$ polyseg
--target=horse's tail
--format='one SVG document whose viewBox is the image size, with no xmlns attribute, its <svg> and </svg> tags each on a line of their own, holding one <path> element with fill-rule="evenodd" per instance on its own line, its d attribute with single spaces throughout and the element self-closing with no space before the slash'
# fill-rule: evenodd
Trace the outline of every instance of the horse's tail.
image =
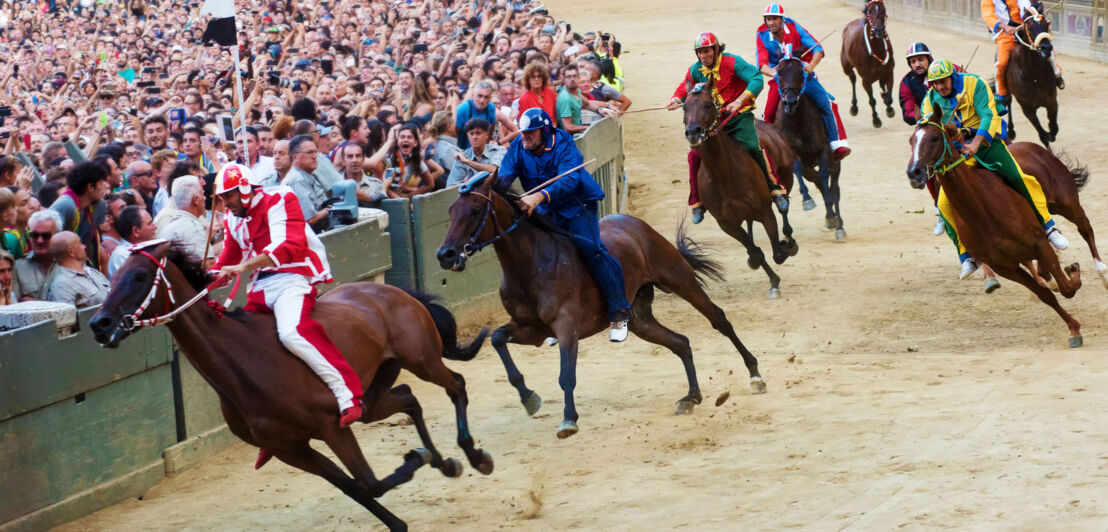
<svg viewBox="0 0 1108 532">
<path fill-rule="evenodd" d="M 1090 178 L 1090 171 L 1087 165 L 1081 164 L 1078 160 L 1061 151 L 1054 154 L 1067 169 L 1072 176 L 1073 182 L 1077 191 L 1081 191 L 1088 183 Z"/>
<path fill-rule="evenodd" d="M 457 326 L 453 314 L 445 307 L 437 303 L 437 297 L 406 288 L 405 292 L 420 302 L 429 311 L 443 344 L 442 357 L 450 360 L 467 361 L 472 360 L 478 353 L 489 333 L 489 328 L 483 328 L 476 338 L 465 346 L 459 345 L 457 337 Z"/>
<path fill-rule="evenodd" d="M 698 283 L 705 285 L 708 279 L 723 283 L 725 279 L 723 267 L 720 263 L 709 256 L 709 250 L 688 236 L 685 222 L 683 219 L 678 228 L 675 243 L 679 252 L 695 273 Z"/>
</svg>

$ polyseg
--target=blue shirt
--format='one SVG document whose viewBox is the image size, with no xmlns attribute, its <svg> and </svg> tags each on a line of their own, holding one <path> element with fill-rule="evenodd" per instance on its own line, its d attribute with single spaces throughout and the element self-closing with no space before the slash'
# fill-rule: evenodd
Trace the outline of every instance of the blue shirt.
<svg viewBox="0 0 1108 532">
<path fill-rule="evenodd" d="M 496 107 L 491 101 L 483 110 L 477 110 L 474 105 L 472 100 L 466 100 L 459 105 L 456 112 L 456 128 L 458 132 L 458 147 L 462 150 L 469 148 L 469 142 L 465 130 L 465 123 L 471 119 L 479 117 L 484 119 L 495 128 L 497 124 Z"/>
<path fill-rule="evenodd" d="M 538 156 L 523 147 L 522 136 L 513 139 L 499 166 L 499 179 L 504 186 L 510 186 L 517 177 L 525 191 L 535 188 L 550 179 L 582 164 L 584 160 L 571 135 L 563 130 L 552 130 L 551 134 L 545 136 L 546 145 Z M 564 218 L 571 218 L 579 212 L 583 203 L 599 201 L 605 197 L 604 191 L 584 168 L 580 168 L 552 184 L 542 191 L 548 200 L 538 207 L 545 212 L 553 212 Z"/>
</svg>

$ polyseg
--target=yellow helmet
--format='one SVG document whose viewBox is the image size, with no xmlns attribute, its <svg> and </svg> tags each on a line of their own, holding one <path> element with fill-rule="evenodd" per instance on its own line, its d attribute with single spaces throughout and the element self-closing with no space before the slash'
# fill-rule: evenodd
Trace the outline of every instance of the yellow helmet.
<svg viewBox="0 0 1108 532">
<path fill-rule="evenodd" d="M 955 72 L 955 67 L 949 60 L 943 59 L 930 64 L 927 74 L 927 81 L 930 82 L 952 76 Z"/>
</svg>

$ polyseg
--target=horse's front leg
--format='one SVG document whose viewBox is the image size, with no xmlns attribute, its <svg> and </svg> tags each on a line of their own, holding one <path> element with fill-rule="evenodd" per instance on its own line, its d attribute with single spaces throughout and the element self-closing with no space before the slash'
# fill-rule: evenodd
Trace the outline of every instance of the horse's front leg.
<svg viewBox="0 0 1108 532">
<path fill-rule="evenodd" d="M 892 93 L 894 85 L 893 84 L 893 69 L 890 65 L 886 70 L 884 78 L 881 82 L 882 94 L 882 98 L 886 108 L 886 114 L 888 118 L 895 118 L 896 114 L 893 105 L 893 98 Z"/>
<path fill-rule="evenodd" d="M 491 337 L 491 343 L 501 359 L 506 371 L 509 382 L 519 393 L 521 402 L 524 406 L 529 416 L 533 416 L 540 409 L 542 401 L 538 394 L 528 388 L 525 384 L 523 376 L 516 366 L 507 347 L 507 343 L 511 342 L 519 344 L 536 345 L 545 337 L 545 333 L 529 326 L 523 326 L 513 320 L 496 330 Z"/>
<path fill-rule="evenodd" d="M 1021 109 L 1026 117 L 1035 129 L 1043 146 L 1048 148 L 1052 139 L 1051 137 L 1043 127 L 1037 115 L 1037 108 L 1028 106 L 1021 106 Z"/>
<path fill-rule="evenodd" d="M 803 175 L 803 166 L 799 158 L 794 161 L 793 171 L 803 199 L 803 211 L 809 211 L 814 209 L 816 205 L 810 194 Z"/>
<path fill-rule="evenodd" d="M 1047 113 L 1049 132 L 1049 137 L 1051 142 L 1055 142 L 1059 129 L 1057 118 L 1058 110 L 1057 100 L 1055 98 L 1046 105 Z"/>
<path fill-rule="evenodd" d="M 578 335 L 576 322 L 580 320 L 581 316 L 567 317 L 562 318 L 554 326 L 559 344 L 560 354 L 560 365 L 559 384 L 564 393 L 564 418 L 559 427 L 557 433 L 558 439 L 565 439 L 577 433 L 579 429 L 576 422 L 579 417 L 575 407 L 574 394 L 576 383 L 576 367 L 578 351 Z"/>
<path fill-rule="evenodd" d="M 876 100 L 873 94 L 872 82 L 868 82 L 863 77 L 863 87 L 865 90 L 868 98 L 868 102 L 871 108 L 873 126 L 876 128 L 880 128 L 882 126 L 882 122 L 879 117 L 876 108 Z"/>
</svg>

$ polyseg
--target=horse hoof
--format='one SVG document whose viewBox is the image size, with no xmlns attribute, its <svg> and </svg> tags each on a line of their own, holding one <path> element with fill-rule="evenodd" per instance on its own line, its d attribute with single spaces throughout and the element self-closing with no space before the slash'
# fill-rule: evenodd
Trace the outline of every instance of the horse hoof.
<svg viewBox="0 0 1108 532">
<path fill-rule="evenodd" d="M 417 454 L 416 455 L 424 462 L 420 465 L 422 466 L 427 465 L 431 463 L 433 457 L 431 453 L 427 449 L 423 448 L 417 448 L 410 452 Z"/>
<path fill-rule="evenodd" d="M 780 292 L 779 288 L 774 287 L 769 290 L 767 295 L 767 299 L 776 299 L 780 298 Z"/>
<path fill-rule="evenodd" d="M 1108 288 L 1108 265 L 1106 265 L 1102 262 L 1096 259 L 1095 264 L 1095 268 L 1099 277 L 1106 288 Z"/>
<path fill-rule="evenodd" d="M 447 458 L 444 462 L 440 470 L 447 478 L 457 478 L 461 476 L 465 466 L 458 460 L 454 458 Z"/>
<path fill-rule="evenodd" d="M 887 107 L 886 109 L 886 113 L 888 118 L 894 118 L 895 116 L 895 112 L 891 107 Z"/>
<path fill-rule="evenodd" d="M 859 109 L 857 105 L 852 105 L 849 110 L 851 116 L 857 116 Z"/>
<path fill-rule="evenodd" d="M 560 439 L 565 439 L 577 433 L 579 429 L 576 423 L 568 420 L 564 420 L 560 425 L 556 435 Z"/>
<path fill-rule="evenodd" d="M 836 228 L 837 223 L 836 217 L 832 216 L 833 217 L 825 217 L 824 228 L 830 230 Z"/>
<path fill-rule="evenodd" d="M 880 119 L 874 115 L 873 120 L 873 126 L 876 128 L 880 128 L 882 127 L 882 123 Z"/>
<path fill-rule="evenodd" d="M 799 245 L 796 240 L 792 240 L 789 244 L 789 257 L 793 257 L 797 255 L 799 251 Z"/>
<path fill-rule="evenodd" d="M 692 414 L 695 404 L 691 401 L 683 399 L 677 402 L 674 414 L 677 415 L 683 415 Z"/>
<path fill-rule="evenodd" d="M 755 270 L 759 268 L 760 264 L 753 256 L 749 256 L 751 257 L 748 257 L 747 264 L 750 269 Z"/>
<path fill-rule="evenodd" d="M 845 240 L 847 237 L 845 230 L 840 228 L 841 229 L 836 229 L 835 234 L 835 239 L 838 241 Z"/>
<path fill-rule="evenodd" d="M 751 394 L 765 394 L 767 391 L 767 387 L 765 383 L 761 377 L 752 377 L 750 381 Z"/>
<path fill-rule="evenodd" d="M 536 392 L 532 392 L 528 399 L 522 402 L 526 411 L 529 416 L 533 416 L 540 410 L 542 403 L 541 397 Z"/>
<path fill-rule="evenodd" d="M 1000 288 L 1001 286 L 997 279 L 991 277 L 986 279 L 985 284 L 985 293 L 990 294 Z"/>
<path fill-rule="evenodd" d="M 816 209 L 816 204 L 813 200 L 809 198 L 804 200 L 803 205 L 803 211 L 809 211 Z"/>
<path fill-rule="evenodd" d="M 1083 339 L 1081 335 L 1077 334 L 1078 335 L 1073 335 L 1069 337 L 1069 347 L 1074 348 L 1082 347 L 1083 343 Z"/>
<path fill-rule="evenodd" d="M 476 470 L 483 475 L 488 475 L 492 473 L 494 469 L 494 462 L 490 454 L 484 451 L 481 451 L 481 457 L 479 462 L 475 466 Z"/>
</svg>

